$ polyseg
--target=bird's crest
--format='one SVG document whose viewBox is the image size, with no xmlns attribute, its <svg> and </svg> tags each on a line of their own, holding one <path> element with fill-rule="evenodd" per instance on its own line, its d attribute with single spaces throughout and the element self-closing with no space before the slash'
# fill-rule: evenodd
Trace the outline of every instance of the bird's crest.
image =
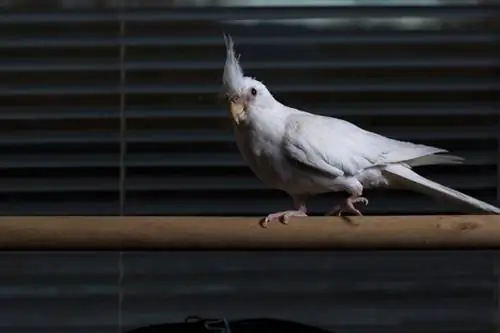
<svg viewBox="0 0 500 333">
<path fill-rule="evenodd" d="M 232 39 L 229 34 L 224 34 L 224 38 L 226 47 L 226 58 L 223 75 L 223 84 L 225 88 L 227 94 L 236 94 L 241 90 L 244 85 L 244 76 L 243 72 L 239 63 L 239 56 L 236 56 L 234 49 L 234 43 Z"/>
</svg>

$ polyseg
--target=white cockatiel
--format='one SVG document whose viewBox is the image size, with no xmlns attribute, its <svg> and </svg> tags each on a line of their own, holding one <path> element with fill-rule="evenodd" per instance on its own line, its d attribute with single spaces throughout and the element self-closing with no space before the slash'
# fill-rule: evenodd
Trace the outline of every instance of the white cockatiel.
<svg viewBox="0 0 500 333">
<path fill-rule="evenodd" d="M 233 41 L 230 36 L 224 35 L 227 52 L 223 76 L 224 91 L 228 99 L 229 113 L 232 120 L 238 147 L 243 157 L 257 177 L 269 187 L 282 190 L 289 194 L 294 201 L 295 209 L 272 213 L 263 219 L 262 225 L 267 226 L 268 221 L 277 220 L 286 224 L 291 216 L 307 216 L 305 202 L 308 197 L 322 193 L 344 191 L 350 195 L 344 201 L 328 214 L 347 212 L 362 215 L 360 211 L 354 207 L 355 203 L 368 204 L 368 200 L 362 196 L 364 188 L 389 187 L 408 188 L 416 191 L 461 203 L 489 213 L 500 214 L 499 208 L 427 179 L 412 171 L 412 167 L 424 165 L 441 164 L 460 164 L 464 159 L 450 155 L 435 155 L 447 151 L 443 149 L 391 139 L 362 129 L 344 120 L 312 114 L 289 107 L 276 100 L 263 83 L 244 75 L 234 51 Z"/>
</svg>

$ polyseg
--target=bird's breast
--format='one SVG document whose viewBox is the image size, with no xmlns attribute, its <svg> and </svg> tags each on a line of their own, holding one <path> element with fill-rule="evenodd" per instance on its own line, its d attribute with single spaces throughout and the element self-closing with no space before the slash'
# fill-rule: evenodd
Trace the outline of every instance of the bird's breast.
<svg viewBox="0 0 500 333">
<path fill-rule="evenodd" d="M 287 171 L 280 153 L 280 143 L 261 135 L 257 135 L 251 131 L 241 130 L 241 126 L 240 128 L 235 128 L 236 140 L 239 149 L 242 156 L 256 176 L 265 184 L 270 187 L 282 189 L 287 180 Z"/>
<path fill-rule="evenodd" d="M 264 135 L 256 135 L 250 131 L 242 131 L 242 126 L 235 129 L 237 144 L 242 156 L 255 175 L 267 186 L 273 188 L 282 190 L 289 193 L 311 193 L 311 194 L 325 192 L 329 190 L 313 177 L 308 177 L 294 167 L 284 158 L 280 141 L 276 141 Z"/>
</svg>

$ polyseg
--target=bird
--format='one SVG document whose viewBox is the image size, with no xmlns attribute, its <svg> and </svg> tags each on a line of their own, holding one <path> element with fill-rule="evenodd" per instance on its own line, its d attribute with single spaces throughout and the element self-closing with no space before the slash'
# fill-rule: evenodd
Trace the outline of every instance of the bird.
<svg viewBox="0 0 500 333">
<path fill-rule="evenodd" d="M 224 34 L 226 56 L 222 78 L 222 86 L 238 148 L 243 158 L 255 175 L 268 187 L 286 192 L 292 198 L 294 209 L 269 213 L 260 222 L 261 227 L 267 227 L 269 222 L 277 221 L 287 225 L 292 217 L 307 216 L 306 200 L 316 195 L 334 192 L 344 192 L 347 197 L 325 215 L 353 214 L 360 216 L 364 215 L 354 204 L 368 205 L 369 201 L 363 194 L 364 189 L 382 188 L 403 188 L 459 203 L 489 214 L 500 214 L 500 208 L 467 195 L 426 178 L 412 170 L 416 166 L 463 163 L 464 159 L 458 156 L 450 155 L 446 149 L 392 139 L 364 129 L 342 119 L 314 114 L 287 106 L 278 101 L 264 84 L 253 77 L 245 76 L 234 48 L 234 42 L 229 34 Z"/>
</svg>

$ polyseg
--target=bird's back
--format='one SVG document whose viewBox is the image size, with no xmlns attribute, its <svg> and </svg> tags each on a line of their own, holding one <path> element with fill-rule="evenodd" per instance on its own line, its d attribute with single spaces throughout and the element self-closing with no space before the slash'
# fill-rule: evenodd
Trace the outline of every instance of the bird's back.
<svg viewBox="0 0 500 333">
<path fill-rule="evenodd" d="M 312 149 L 318 149 L 334 161 L 339 159 L 343 160 L 343 171 L 349 174 L 354 174 L 364 169 L 379 165 L 405 162 L 425 156 L 447 151 L 440 148 L 392 139 L 373 132 L 368 131 L 347 121 L 336 118 L 311 114 L 306 112 L 293 113 L 289 118 L 285 138 L 293 140 L 301 140 Z"/>
</svg>

